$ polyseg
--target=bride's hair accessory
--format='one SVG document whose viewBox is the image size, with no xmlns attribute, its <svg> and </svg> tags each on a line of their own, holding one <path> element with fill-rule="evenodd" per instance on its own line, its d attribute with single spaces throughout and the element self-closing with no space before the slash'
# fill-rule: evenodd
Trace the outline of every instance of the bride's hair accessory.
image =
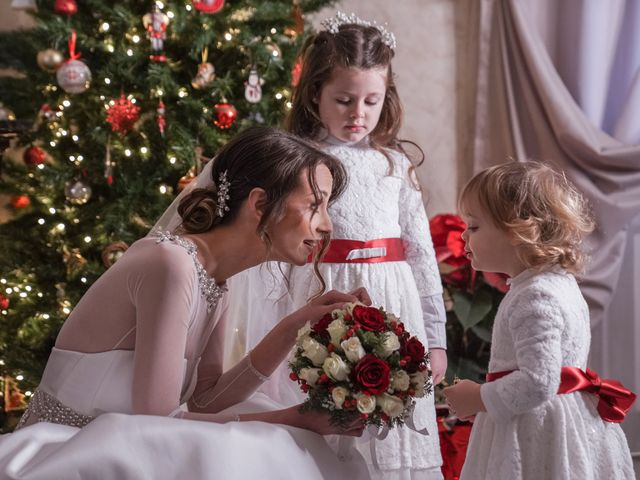
<svg viewBox="0 0 640 480">
<path fill-rule="evenodd" d="M 379 31 L 382 37 L 382 42 L 394 51 L 396 47 L 396 39 L 394 34 L 386 29 L 385 26 L 377 24 L 376 22 L 370 22 L 357 17 L 353 12 L 349 15 L 342 12 L 338 11 L 334 17 L 325 19 L 321 23 L 325 30 L 334 35 L 338 33 L 340 26 L 348 24 L 354 24 L 367 27 L 374 27 Z"/>
<path fill-rule="evenodd" d="M 229 194 L 230 184 L 227 178 L 227 170 L 223 170 L 225 171 L 221 172 L 218 180 L 217 203 L 217 216 L 222 218 L 229 209 L 227 202 L 230 198 Z"/>
</svg>

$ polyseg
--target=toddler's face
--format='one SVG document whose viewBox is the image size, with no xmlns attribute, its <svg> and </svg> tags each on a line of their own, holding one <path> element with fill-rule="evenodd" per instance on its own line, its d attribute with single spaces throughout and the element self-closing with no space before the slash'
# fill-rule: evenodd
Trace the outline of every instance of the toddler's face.
<svg viewBox="0 0 640 480">
<path fill-rule="evenodd" d="M 462 233 L 462 237 L 465 242 L 465 252 L 475 270 L 489 272 L 504 273 L 512 277 L 527 269 L 517 255 L 517 248 L 508 232 L 500 229 L 495 225 L 490 217 L 478 206 L 477 202 L 468 202 L 467 211 L 462 215 L 467 225 L 466 230 Z"/>
<path fill-rule="evenodd" d="M 330 80 L 323 85 L 318 102 L 320 119 L 331 135 L 343 141 L 350 142 L 358 142 L 374 130 L 379 120 L 386 94 L 387 68 L 375 68 L 364 70 L 356 68 L 346 68 L 336 67 L 333 71 Z"/>
</svg>

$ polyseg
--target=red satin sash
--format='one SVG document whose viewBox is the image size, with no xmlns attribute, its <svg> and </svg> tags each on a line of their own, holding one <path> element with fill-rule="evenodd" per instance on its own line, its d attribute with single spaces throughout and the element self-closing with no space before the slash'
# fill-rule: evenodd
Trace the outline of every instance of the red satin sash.
<svg viewBox="0 0 640 480">
<path fill-rule="evenodd" d="M 566 394 L 578 391 L 583 391 L 594 394 L 600 398 L 596 409 L 603 420 L 615 423 L 621 423 L 636 399 L 636 394 L 629 390 L 617 380 L 607 379 L 601 379 L 597 373 L 587 368 L 585 372 L 576 367 L 562 367 L 560 387 L 557 394 Z M 492 382 L 509 374 L 516 370 L 491 372 L 486 375 L 486 382 Z"/>
<path fill-rule="evenodd" d="M 387 262 L 404 261 L 406 258 L 403 244 L 401 238 L 384 238 L 364 241 L 337 239 L 332 239 L 328 248 L 322 260 L 323 263 L 372 263 Z M 360 258 L 347 260 L 348 254 L 353 250 L 372 248 L 377 248 L 383 246 L 386 250 L 386 255 L 367 258 Z M 312 262 L 313 258 L 309 256 L 308 263 Z"/>
</svg>

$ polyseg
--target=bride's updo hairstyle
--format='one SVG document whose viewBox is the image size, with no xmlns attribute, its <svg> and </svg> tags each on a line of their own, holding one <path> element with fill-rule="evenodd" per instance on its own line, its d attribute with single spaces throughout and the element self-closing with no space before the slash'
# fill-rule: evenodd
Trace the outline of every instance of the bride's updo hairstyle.
<svg viewBox="0 0 640 480">
<path fill-rule="evenodd" d="M 522 162 L 513 161 L 483 170 L 470 180 L 462 190 L 458 206 L 461 213 L 465 215 L 470 204 L 477 204 L 492 220 L 495 226 L 511 235 L 517 245 L 520 258 L 527 268 L 545 269 L 557 265 L 572 273 L 581 273 L 586 257 L 583 248 L 583 238 L 594 229 L 594 225 L 587 201 L 567 179 L 564 175 L 541 163 L 532 161 Z"/>
<path fill-rule="evenodd" d="M 341 163 L 334 157 L 319 150 L 310 143 L 292 134 L 274 128 L 254 127 L 239 133 L 221 149 L 212 161 L 210 187 L 196 189 L 186 195 L 179 205 L 178 212 L 182 220 L 179 232 L 188 233 L 203 233 L 219 226 L 232 223 L 238 214 L 241 205 L 247 198 L 252 189 L 259 188 L 265 190 L 266 198 L 263 208 L 263 214 L 256 231 L 270 248 L 271 243 L 267 230 L 268 226 L 281 220 L 286 212 L 287 196 L 300 186 L 301 174 L 305 174 L 318 204 L 323 201 L 315 177 L 316 167 L 322 164 L 328 168 L 332 176 L 333 184 L 329 202 L 334 201 L 346 188 L 346 173 Z M 224 173 L 228 188 L 226 195 L 219 195 L 220 178 Z M 316 257 L 315 265 L 328 246 L 327 237 Z M 221 196 L 224 210 L 219 211 Z"/>
</svg>

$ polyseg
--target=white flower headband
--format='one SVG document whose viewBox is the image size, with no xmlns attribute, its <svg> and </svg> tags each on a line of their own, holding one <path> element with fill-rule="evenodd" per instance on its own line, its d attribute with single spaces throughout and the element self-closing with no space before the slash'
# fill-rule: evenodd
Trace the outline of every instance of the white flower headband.
<svg viewBox="0 0 640 480">
<path fill-rule="evenodd" d="M 339 27 L 346 24 L 355 24 L 357 25 L 376 28 L 381 34 L 383 43 L 393 50 L 396 48 L 396 39 L 394 34 L 386 29 L 383 25 L 380 25 L 375 22 L 370 22 L 359 18 L 353 12 L 349 15 L 342 12 L 338 11 L 334 17 L 325 19 L 321 23 L 325 30 L 332 34 L 337 34 L 339 31 Z"/>
</svg>

